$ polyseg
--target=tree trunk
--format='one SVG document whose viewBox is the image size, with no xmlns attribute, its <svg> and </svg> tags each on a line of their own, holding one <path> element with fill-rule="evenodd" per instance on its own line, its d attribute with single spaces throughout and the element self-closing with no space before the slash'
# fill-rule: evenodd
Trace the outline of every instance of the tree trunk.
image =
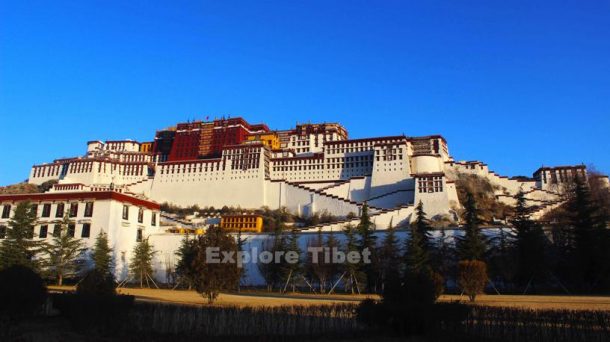
<svg viewBox="0 0 610 342">
<path fill-rule="evenodd" d="M 63 275 L 61 274 L 58 275 L 58 280 L 57 284 L 58 286 L 62 286 L 63 284 Z"/>
</svg>

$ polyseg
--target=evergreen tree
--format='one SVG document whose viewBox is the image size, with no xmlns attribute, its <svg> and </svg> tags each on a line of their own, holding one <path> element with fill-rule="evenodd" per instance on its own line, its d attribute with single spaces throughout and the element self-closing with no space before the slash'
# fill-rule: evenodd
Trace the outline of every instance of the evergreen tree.
<svg viewBox="0 0 610 342">
<path fill-rule="evenodd" d="M 457 251 L 458 255 L 461 260 L 482 260 L 486 251 L 486 243 L 485 239 L 481 234 L 479 228 L 478 209 L 473 195 L 468 191 L 465 206 L 464 218 L 465 222 L 463 228 L 465 232 L 465 235 L 457 239 Z"/>
<path fill-rule="evenodd" d="M 325 245 L 321 229 L 319 229 L 315 238 L 308 240 L 308 249 L 311 253 L 307 253 L 307 259 L 305 267 L 305 271 L 313 283 L 317 280 L 320 293 L 326 293 L 326 286 L 329 276 L 329 269 L 327 263 L 324 262 L 324 253 L 323 249 Z M 321 250 L 318 252 L 315 250 Z"/>
<path fill-rule="evenodd" d="M 384 292 L 389 289 L 400 287 L 400 271 L 401 266 L 399 242 L 395 234 L 395 230 L 391 221 L 390 223 L 385 238 L 382 243 L 379 254 L 380 258 L 380 266 L 383 290 Z"/>
<path fill-rule="evenodd" d="M 13 215 L 8 222 L 8 228 L 6 232 L 6 237 L 0 245 L 0 269 L 4 269 L 15 265 L 19 265 L 27 267 L 35 271 L 39 271 L 40 266 L 40 262 L 36 257 L 41 251 L 41 243 L 37 241 L 33 240 L 34 234 L 34 230 L 37 220 L 36 208 L 26 201 L 17 204 Z"/>
<path fill-rule="evenodd" d="M 356 289 L 359 294 L 360 292 L 360 281 L 363 277 L 361 271 L 361 262 L 353 263 L 346 261 L 345 266 L 345 278 L 347 279 L 346 283 L 350 290 L 353 295 L 355 293 L 354 289 Z M 344 229 L 344 233 L 346 237 L 346 240 L 344 252 L 348 255 L 351 252 L 358 252 L 358 242 L 356 236 L 356 230 L 354 226 L 350 224 L 347 224 Z"/>
<path fill-rule="evenodd" d="M 441 228 L 440 232 L 440 236 L 436 242 L 432 259 L 432 264 L 434 269 L 436 269 L 439 274 L 445 278 L 449 277 L 451 266 L 454 259 L 454 253 L 449 241 L 450 237 L 446 234 L 446 228 Z"/>
<path fill-rule="evenodd" d="M 237 248 L 238 252 L 243 252 L 244 250 L 244 246 L 245 244 L 247 239 L 242 238 L 242 230 L 243 229 L 239 228 L 236 239 Z M 237 290 L 240 291 L 241 279 L 247 278 L 246 277 L 246 270 L 244 266 L 238 268 L 240 275 L 240 281 L 238 282 L 238 286 Z"/>
<path fill-rule="evenodd" d="M 80 271 L 81 264 L 79 258 L 86 248 L 82 239 L 78 239 L 68 234 L 68 228 L 70 221 L 67 212 L 59 226 L 59 232 L 53 234 L 52 242 L 47 244 L 43 248 L 44 252 L 47 254 L 48 258 L 44 260 L 43 265 L 47 272 L 57 280 L 57 285 L 61 286 L 65 277 L 73 276 Z"/>
<path fill-rule="evenodd" d="M 405 274 L 407 277 L 431 270 L 430 266 L 429 239 L 429 232 L 430 228 L 423 207 L 421 200 L 416 208 L 416 217 L 415 224 L 410 224 L 410 235 L 406 242 L 405 257 L 405 265 L 406 263 Z"/>
<path fill-rule="evenodd" d="M 608 231 L 606 227 L 605 215 L 601 215 L 599 209 L 592 200 L 590 190 L 582 177 L 575 177 L 575 183 L 574 192 L 568 203 L 568 212 L 572 213 L 568 227 L 568 244 L 570 248 L 569 253 L 571 254 L 576 278 L 575 281 L 577 286 L 584 290 L 589 291 L 595 289 L 604 278 L 608 277 L 609 269 L 607 265 L 608 250 L 610 246 L 608 243 Z"/>
<path fill-rule="evenodd" d="M 190 290 L 194 286 L 194 282 L 196 277 L 196 272 L 194 262 L 198 253 L 198 242 L 196 238 L 190 238 L 188 234 L 182 239 L 179 249 L 175 253 L 179 260 L 176 266 L 176 273 L 179 279 L 179 282 L 185 286 Z"/>
<path fill-rule="evenodd" d="M 515 246 L 517 258 L 517 280 L 520 285 L 530 284 L 534 276 L 540 281 L 545 275 L 545 248 L 546 246 L 544 233 L 540 225 L 530 219 L 529 209 L 526 204 L 525 194 L 521 191 L 517 195 L 517 201 L 513 217 L 511 223 L 516 232 L 515 239 Z"/>
<path fill-rule="evenodd" d="M 287 276 L 286 283 L 291 285 L 294 293 L 296 286 L 296 280 L 301 276 L 302 272 L 301 255 L 301 251 L 298 245 L 298 239 L 299 235 L 296 229 L 293 229 L 288 239 L 286 253 L 296 254 L 296 263 L 289 262 L 288 258 L 286 254 L 284 255 L 284 259 L 286 270 L 288 274 Z"/>
<path fill-rule="evenodd" d="M 370 220 L 367 203 L 362 206 L 360 221 L 357 227 L 357 231 L 359 236 L 358 246 L 358 250 L 363 258 L 365 254 L 369 254 L 370 262 L 363 262 L 361 263 L 363 275 L 365 276 L 366 288 L 369 293 L 375 292 L 376 286 L 376 281 L 378 276 L 378 272 L 376 256 L 376 237 L 373 231 L 373 225 Z"/>
<path fill-rule="evenodd" d="M 153 280 L 152 279 L 153 272 L 152 265 L 152 261 L 154 256 L 156 252 L 151 244 L 149 243 L 148 238 L 146 238 L 136 244 L 133 251 L 133 255 L 130 262 L 129 268 L 132 275 L 135 279 L 139 280 L 140 287 L 143 287 L 143 283 L 145 282 L 149 285 L 149 279 Z"/>
<path fill-rule="evenodd" d="M 218 296 L 221 291 L 234 290 L 239 282 L 240 278 L 240 272 L 236 262 L 211 262 L 207 258 L 207 252 L 208 248 L 218 248 L 218 256 L 222 256 L 224 252 L 237 252 L 237 245 L 234 238 L 227 234 L 223 229 L 213 226 L 208 229 L 204 235 L 199 238 L 198 243 L 198 253 L 195 262 L 196 271 L 195 286 L 198 293 L 207 298 L 209 303 L 212 303 Z"/>
<path fill-rule="evenodd" d="M 335 237 L 333 231 L 330 231 L 327 237 L 325 246 L 329 253 L 328 255 L 331 260 L 325 260 L 325 264 L 327 269 L 327 277 L 331 284 L 333 284 L 339 275 L 341 271 L 341 267 L 338 263 L 334 263 L 333 260 L 334 257 L 337 253 L 340 246 L 339 241 Z"/>
<path fill-rule="evenodd" d="M 96 239 L 91 257 L 94 264 L 94 269 L 99 273 L 103 275 L 112 275 L 112 250 L 109 245 L 107 234 L 102 231 L 101 230 Z"/>
</svg>

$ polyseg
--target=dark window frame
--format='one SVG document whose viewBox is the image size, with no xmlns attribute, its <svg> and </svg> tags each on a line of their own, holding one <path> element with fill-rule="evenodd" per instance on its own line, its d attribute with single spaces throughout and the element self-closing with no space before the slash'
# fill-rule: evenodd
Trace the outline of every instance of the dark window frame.
<svg viewBox="0 0 610 342">
<path fill-rule="evenodd" d="M 56 207 L 55 216 L 56 218 L 63 217 L 65 213 L 65 203 L 61 202 L 62 203 L 58 203 Z"/>
<path fill-rule="evenodd" d="M 84 217 L 92 217 L 94 206 L 94 202 L 86 202 L 85 205 Z"/>
<path fill-rule="evenodd" d="M 81 238 L 89 238 L 90 236 L 91 224 L 89 223 L 84 223 L 83 225 L 82 223 Z"/>
<path fill-rule="evenodd" d="M 69 217 L 77 217 L 78 215 L 78 202 L 72 202 L 71 204 L 70 202 Z"/>
<path fill-rule="evenodd" d="M 41 214 L 41 217 L 46 218 L 47 218 L 51 216 L 51 203 L 44 203 L 43 206 Z"/>
<path fill-rule="evenodd" d="M 9 204 L 7 204 L 3 206 L 2 214 L 1 218 L 9 218 L 10 216 L 11 209 L 11 205 Z"/>
<path fill-rule="evenodd" d="M 48 225 L 41 225 L 40 228 L 39 234 L 39 238 L 44 239 L 46 239 L 48 235 Z"/>
<path fill-rule="evenodd" d="M 124 220 L 129 220 L 129 206 L 127 205 L 123 205 L 122 218 Z"/>
</svg>

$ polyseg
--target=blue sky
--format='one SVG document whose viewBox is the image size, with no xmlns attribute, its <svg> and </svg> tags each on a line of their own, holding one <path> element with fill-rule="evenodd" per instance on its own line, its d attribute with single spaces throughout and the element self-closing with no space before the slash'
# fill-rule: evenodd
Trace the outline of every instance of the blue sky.
<svg viewBox="0 0 610 342">
<path fill-rule="evenodd" d="M 185 120 L 226 115 L 245 117 L 250 122 L 264 121 L 274 129 L 290 128 L 297 122 L 337 121 L 345 124 L 352 138 L 400 134 L 413 135 L 442 134 L 448 140 L 450 151 L 457 160 L 483 160 L 494 170 L 505 175 L 530 175 L 539 165 L 592 164 L 605 173 L 610 171 L 608 132 L 610 123 L 610 0 L 598 1 L 227 1 L 0 1 L 0 147 L 0 186 L 25 180 L 32 165 L 57 158 L 84 154 L 87 140 L 131 138 L 144 141 L 153 139 L 155 130 Z"/>
</svg>

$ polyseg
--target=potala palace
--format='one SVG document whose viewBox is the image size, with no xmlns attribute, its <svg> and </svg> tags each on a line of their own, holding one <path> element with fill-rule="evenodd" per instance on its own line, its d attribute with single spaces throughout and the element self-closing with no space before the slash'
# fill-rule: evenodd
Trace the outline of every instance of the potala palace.
<svg viewBox="0 0 610 342">
<path fill-rule="evenodd" d="M 265 206 L 273 209 L 283 207 L 303 217 L 325 210 L 343 220 L 310 228 L 310 230 L 338 231 L 349 222 L 348 214 L 359 214 L 364 204 L 368 205 L 372 220 L 378 230 L 386 229 L 390 223 L 398 227 L 407 225 L 413 217 L 414 204 L 422 202 L 429 217 L 457 222 L 460 207 L 455 183 L 459 174 L 475 174 L 486 179 L 493 185 L 496 199 L 511 206 L 518 191 L 523 190 L 531 204 L 537 206 L 533 216 L 538 217 L 561 203 L 560 187 L 577 175 L 586 176 L 586 166 L 541 167 L 530 177 L 511 178 L 493 173 L 486 164 L 478 161 L 455 161 L 450 154 L 446 140 L 440 135 L 414 137 L 401 135 L 355 139 L 349 139 L 347 130 L 339 123 L 301 124 L 290 130 L 271 130 L 264 124 L 251 124 L 241 118 L 225 118 L 206 122 L 200 121 L 184 123 L 158 131 L 151 142 L 123 141 L 88 141 L 85 155 L 58 159 L 31 167 L 28 183 L 39 184 L 52 180 L 59 181 L 46 193 L 22 195 L 0 195 L 0 204 L 3 208 L 0 226 L 5 226 L 15 202 L 27 199 L 38 205 L 40 224 L 37 238 L 45 238 L 67 210 L 74 219 L 73 233 L 82 238 L 94 237 L 103 229 L 114 243 L 118 273 L 137 240 L 145 236 L 151 237 L 156 247 L 172 255 L 181 237 L 170 233 L 161 224 L 160 204 L 165 202 L 181 206 L 259 208 Z"/>
</svg>

